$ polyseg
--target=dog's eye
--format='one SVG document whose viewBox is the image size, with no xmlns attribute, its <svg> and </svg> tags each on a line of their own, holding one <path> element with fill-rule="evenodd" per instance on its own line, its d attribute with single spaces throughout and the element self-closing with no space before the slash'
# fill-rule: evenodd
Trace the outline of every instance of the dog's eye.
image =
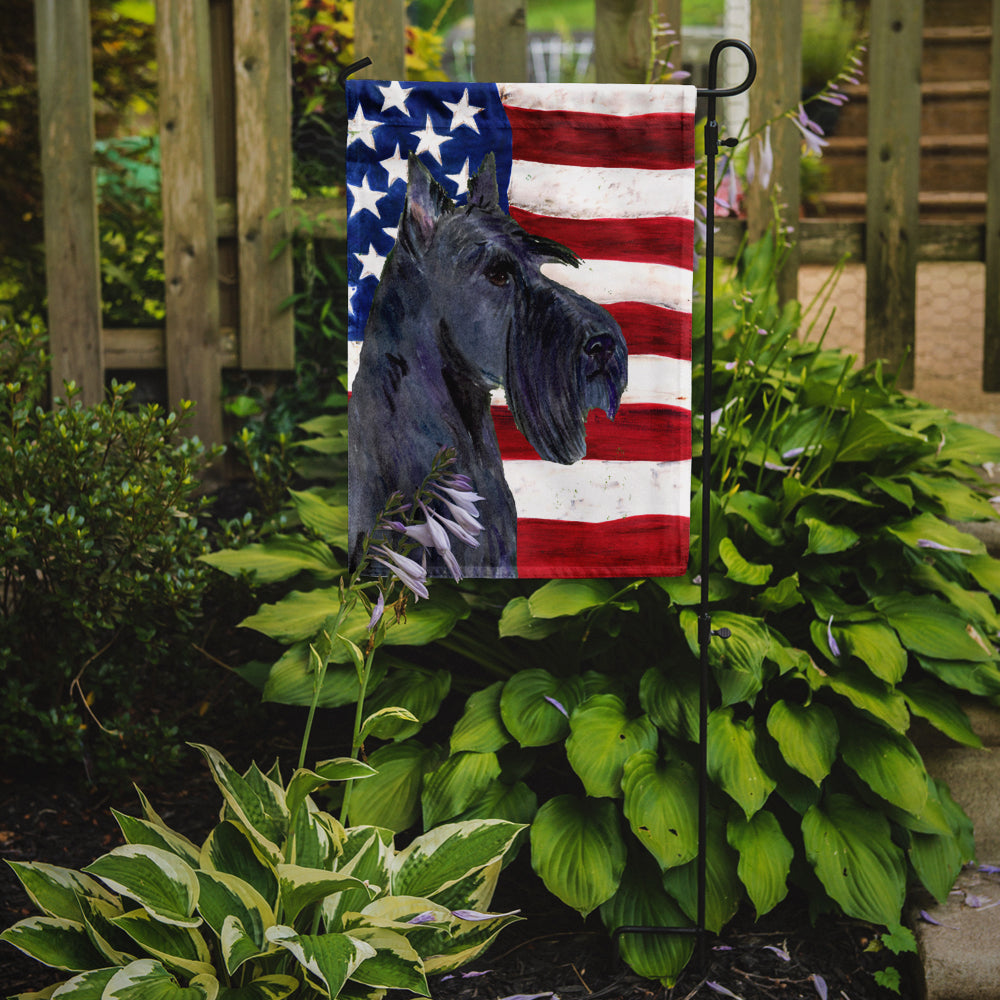
<svg viewBox="0 0 1000 1000">
<path fill-rule="evenodd" d="M 511 277 L 511 273 L 509 267 L 505 263 L 497 262 L 488 266 L 484 272 L 487 279 L 492 284 L 498 287 L 504 287 L 509 284 Z"/>
</svg>

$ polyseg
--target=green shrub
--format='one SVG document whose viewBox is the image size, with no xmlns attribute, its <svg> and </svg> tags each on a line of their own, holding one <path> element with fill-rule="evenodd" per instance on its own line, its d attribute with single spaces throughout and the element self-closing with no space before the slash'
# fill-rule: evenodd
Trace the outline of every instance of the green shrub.
<svg viewBox="0 0 1000 1000">
<path fill-rule="evenodd" d="M 157 710 L 157 683 L 165 686 L 191 662 L 187 641 L 198 620 L 207 575 L 197 559 L 207 548 L 205 529 L 197 521 L 205 502 L 193 500 L 208 454 L 202 444 L 184 434 L 188 404 L 176 416 L 153 406 L 129 408 L 130 386 L 113 384 L 105 402 L 83 407 L 75 387 L 68 385 L 65 400 L 43 409 L 45 358 L 40 351 L 41 326 L 0 323 L 0 539 L 0 670 L 3 674 L 0 736 L 5 758 L 64 763 L 82 758 L 93 771 L 122 769 L 145 756 L 176 752 L 176 731 Z"/>
<path fill-rule="evenodd" d="M 286 786 L 276 766 L 265 774 L 255 765 L 241 775 L 215 750 L 201 746 L 225 804 L 219 822 L 200 846 L 168 827 L 140 794 L 144 819 L 114 813 L 127 841 L 79 872 L 43 863 L 10 863 L 40 913 L 6 929 L 0 938 L 55 969 L 74 974 L 59 990 L 60 995 L 86 997 L 175 997 L 234 1000 L 328 997 L 380 999 L 391 988 L 428 997 L 427 974 L 451 971 L 477 957 L 517 913 L 487 913 L 503 860 L 522 828 L 502 821 L 451 824 L 397 849 L 389 830 L 360 826 L 346 828 L 316 805 L 310 795 L 329 783 L 370 778 L 373 769 L 352 758 L 339 758 L 296 770 Z"/>
</svg>

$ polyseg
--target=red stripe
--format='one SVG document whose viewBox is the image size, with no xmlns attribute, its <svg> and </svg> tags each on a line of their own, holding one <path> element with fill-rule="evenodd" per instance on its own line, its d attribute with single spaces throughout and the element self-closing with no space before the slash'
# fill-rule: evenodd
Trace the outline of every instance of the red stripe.
<svg viewBox="0 0 1000 1000">
<path fill-rule="evenodd" d="M 664 462 L 691 459 L 691 416 L 688 410 L 653 404 L 632 404 L 622 406 L 613 422 L 600 410 L 592 410 L 586 422 L 587 460 Z M 516 427 L 510 409 L 495 405 L 491 409 L 502 458 L 506 460 L 540 460 L 536 451 Z"/>
<path fill-rule="evenodd" d="M 644 515 L 613 521 L 593 523 L 531 519 L 518 519 L 518 574 L 520 578 L 543 577 L 579 578 L 612 577 L 675 576 L 686 573 L 689 541 L 689 521 L 687 517 L 660 515 Z"/>
<path fill-rule="evenodd" d="M 673 357 L 683 360 L 691 360 L 692 314 L 640 302 L 605 303 L 605 308 L 620 325 L 630 354 L 650 354 Z"/>
<path fill-rule="evenodd" d="M 694 115 L 682 113 L 667 113 L 625 116 L 559 110 L 545 111 L 505 106 L 505 112 L 512 127 L 513 159 L 589 167 L 635 168 L 663 170 L 690 168 L 694 163 Z"/>
<path fill-rule="evenodd" d="M 609 260 L 670 265 L 692 270 L 694 221 L 677 217 L 577 219 L 538 215 L 511 205 L 510 214 L 527 232 L 553 239 L 571 249 L 584 260 Z"/>
</svg>

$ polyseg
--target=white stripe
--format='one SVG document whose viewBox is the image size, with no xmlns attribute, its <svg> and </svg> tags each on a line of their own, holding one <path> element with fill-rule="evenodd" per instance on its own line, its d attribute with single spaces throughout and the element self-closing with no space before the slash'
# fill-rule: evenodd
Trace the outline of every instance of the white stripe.
<svg viewBox="0 0 1000 1000">
<path fill-rule="evenodd" d="M 568 466 L 541 461 L 518 460 L 504 462 L 504 475 L 513 494 L 518 517 L 525 518 L 602 522 L 630 516 L 651 515 L 689 516 L 691 487 L 690 460 L 657 463 L 645 462 L 584 461 Z"/>
<path fill-rule="evenodd" d="M 659 170 L 610 167 L 587 167 L 516 160 L 512 163 L 508 194 L 510 205 L 535 214 L 577 219 L 634 218 L 673 216 L 688 219 L 694 218 L 694 168 Z"/>
<path fill-rule="evenodd" d="M 609 260 L 582 261 L 579 267 L 556 263 L 547 263 L 540 266 L 543 275 L 600 304 L 636 301 L 686 313 L 692 310 L 692 270 L 671 265 Z"/>
<path fill-rule="evenodd" d="M 697 91 L 693 86 L 661 85 L 632 85 L 625 87 L 613 84 L 544 84 L 505 83 L 497 85 L 502 104 L 526 109 L 543 111 L 562 110 L 576 112 L 626 115 L 660 113 L 695 113 Z"/>
</svg>

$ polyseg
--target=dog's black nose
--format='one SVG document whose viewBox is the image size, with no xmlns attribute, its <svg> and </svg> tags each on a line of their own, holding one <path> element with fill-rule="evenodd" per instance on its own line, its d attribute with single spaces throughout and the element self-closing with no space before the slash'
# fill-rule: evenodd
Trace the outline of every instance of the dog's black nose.
<svg viewBox="0 0 1000 1000">
<path fill-rule="evenodd" d="M 584 345 L 584 353 L 592 360 L 599 370 L 603 370 L 614 353 L 614 339 L 610 334 L 602 333 L 589 338 Z"/>
</svg>

